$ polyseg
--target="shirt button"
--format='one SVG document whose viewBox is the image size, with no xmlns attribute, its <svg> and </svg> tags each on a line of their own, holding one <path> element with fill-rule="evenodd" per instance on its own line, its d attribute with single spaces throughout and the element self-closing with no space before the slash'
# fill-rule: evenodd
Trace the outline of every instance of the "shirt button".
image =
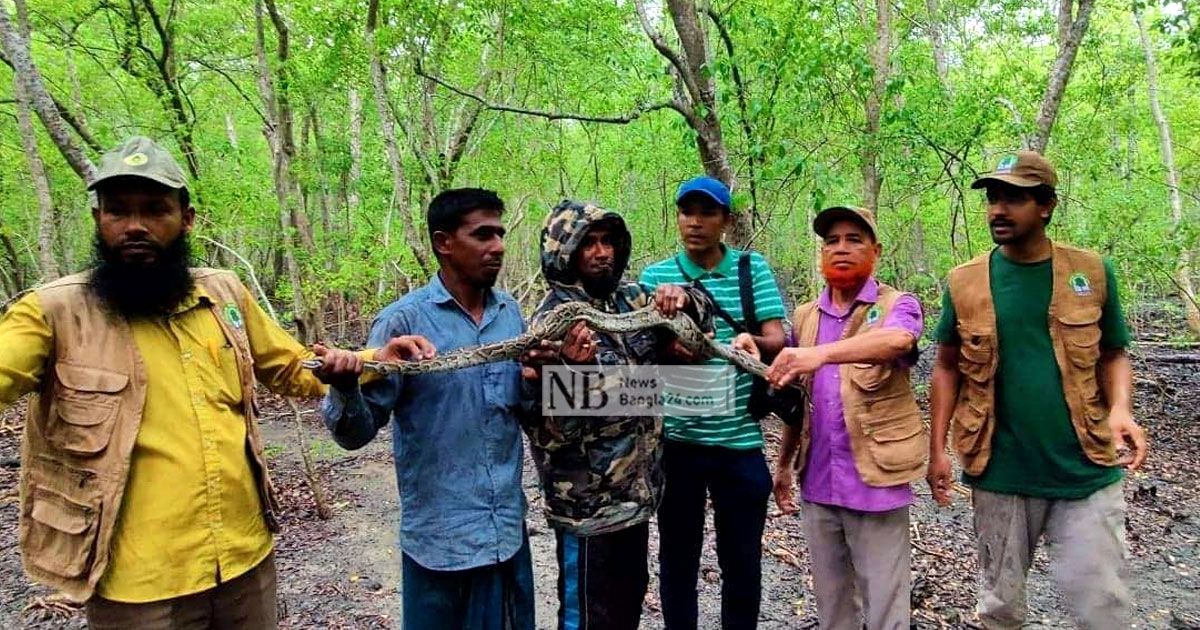
<svg viewBox="0 0 1200 630">
<path fill-rule="evenodd" d="M 181 356 L 184 361 L 188 361 L 192 358 L 192 354 L 189 350 L 188 352 L 183 352 Z"/>
</svg>

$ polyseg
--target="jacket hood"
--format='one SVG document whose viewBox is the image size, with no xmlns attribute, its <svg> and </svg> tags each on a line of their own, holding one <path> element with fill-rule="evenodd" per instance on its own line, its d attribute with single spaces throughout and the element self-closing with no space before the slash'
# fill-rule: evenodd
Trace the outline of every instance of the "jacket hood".
<svg viewBox="0 0 1200 630">
<path fill-rule="evenodd" d="M 588 229 L 601 222 L 612 228 L 614 239 L 614 275 L 618 279 L 624 275 L 629 261 L 631 250 L 631 235 L 622 217 L 616 212 L 604 209 L 591 203 L 564 200 L 553 208 L 546 220 L 541 235 L 541 266 L 544 277 L 548 282 L 566 285 L 575 285 L 580 283 L 573 264 L 573 258 Z"/>
</svg>

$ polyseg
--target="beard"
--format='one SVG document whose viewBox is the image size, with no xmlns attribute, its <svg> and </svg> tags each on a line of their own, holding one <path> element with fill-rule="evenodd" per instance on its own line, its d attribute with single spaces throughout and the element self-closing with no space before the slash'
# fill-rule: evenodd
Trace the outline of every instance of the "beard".
<svg viewBox="0 0 1200 630">
<path fill-rule="evenodd" d="M 130 263 L 123 259 L 119 248 L 108 246 L 97 232 L 94 243 L 95 266 L 89 281 L 89 287 L 110 312 L 130 320 L 170 314 L 194 289 L 194 280 L 190 272 L 191 256 L 190 245 L 186 232 L 164 247 L 152 246 L 156 253 L 154 263 Z"/>
<path fill-rule="evenodd" d="M 620 283 L 621 277 L 614 272 L 610 270 L 610 272 L 592 275 L 580 275 L 580 283 L 586 292 L 593 298 L 601 299 L 610 295 L 616 290 Z"/>
<path fill-rule="evenodd" d="M 851 289 L 859 286 L 867 280 L 873 274 L 876 262 L 876 255 L 872 252 L 869 256 L 847 267 L 837 267 L 832 264 L 832 260 L 828 259 L 822 260 L 822 273 L 828 284 L 835 289 Z"/>
</svg>

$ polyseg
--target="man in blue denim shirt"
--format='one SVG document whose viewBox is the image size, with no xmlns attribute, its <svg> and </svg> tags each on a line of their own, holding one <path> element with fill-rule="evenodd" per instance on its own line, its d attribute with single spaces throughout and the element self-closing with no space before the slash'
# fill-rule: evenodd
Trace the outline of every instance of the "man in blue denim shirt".
<svg viewBox="0 0 1200 630">
<path fill-rule="evenodd" d="M 524 411 L 520 393 L 521 366 L 511 360 L 443 373 L 381 378 L 350 389 L 332 388 L 324 404 L 326 423 L 338 444 L 348 449 L 362 448 L 393 417 L 393 448 L 400 497 L 403 619 L 405 628 L 522 629 L 534 628 L 533 584 L 528 540 L 524 529 L 525 499 L 522 488 L 522 434 L 518 418 Z M 441 270 L 429 284 L 408 294 L 382 311 L 373 323 L 368 345 L 381 348 L 395 337 L 408 337 L 408 358 L 429 358 L 435 349 L 443 351 L 508 340 L 525 331 L 517 302 L 509 295 L 493 288 L 503 259 L 502 201 L 492 192 L 478 189 L 446 190 L 433 199 L 428 210 L 429 231 Z"/>
</svg>

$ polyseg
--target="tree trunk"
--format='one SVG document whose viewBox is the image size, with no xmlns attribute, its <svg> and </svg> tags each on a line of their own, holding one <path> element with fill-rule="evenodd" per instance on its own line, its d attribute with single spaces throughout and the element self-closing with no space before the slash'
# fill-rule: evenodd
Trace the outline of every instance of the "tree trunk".
<svg viewBox="0 0 1200 630">
<path fill-rule="evenodd" d="M 1178 172 L 1175 164 L 1173 144 L 1170 125 L 1160 103 L 1157 70 L 1157 64 L 1150 36 L 1140 10 L 1135 8 L 1134 17 L 1145 56 L 1147 71 L 1147 81 L 1151 111 L 1159 134 L 1161 158 L 1165 169 L 1171 209 L 1173 229 L 1178 238 L 1183 222 L 1183 201 L 1180 193 Z M 1200 310 L 1197 306 L 1197 296 L 1190 278 L 1191 262 L 1191 252 L 1189 246 L 1185 241 L 1181 247 L 1175 270 L 1175 280 L 1180 298 L 1186 309 L 1188 325 L 1193 334 L 1200 335 Z"/>
<path fill-rule="evenodd" d="M 24 82 L 18 74 L 14 73 L 13 84 L 19 133 L 26 162 L 37 198 L 39 214 L 38 228 L 39 266 L 43 282 L 55 280 L 60 274 L 54 251 L 56 236 L 55 209 L 51 195 L 50 185 L 40 153 L 35 129 L 33 125 L 30 110 L 30 99 Z M 30 33 L 24 0 L 16 0 L 16 19 L 18 32 L 24 41 L 30 41 Z"/>
<path fill-rule="evenodd" d="M 681 52 L 671 48 L 651 21 L 644 0 L 634 0 L 638 17 L 644 31 L 660 54 L 670 62 L 675 80 L 674 95 L 671 107 L 680 113 L 696 134 L 696 142 L 699 156 L 706 174 L 727 184 L 732 191 L 738 183 L 724 142 L 717 106 L 716 88 L 705 31 L 700 24 L 695 0 L 667 0 L 666 7 L 681 44 Z M 730 243 L 739 246 L 747 244 L 752 237 L 753 214 L 757 209 L 751 207 L 745 212 L 736 213 L 733 227 L 728 235 Z"/>
<path fill-rule="evenodd" d="M 52 140 L 70 166 L 85 183 L 89 183 L 94 179 L 96 170 L 94 165 L 74 140 L 54 100 L 47 91 L 42 78 L 31 58 L 29 43 L 10 22 L 7 8 L 0 6 L 0 37 L 3 41 L 3 48 L 14 70 L 15 81 L 23 81 L 29 104 L 38 115 Z"/>
<path fill-rule="evenodd" d="M 236 125 L 232 112 L 228 111 L 225 114 L 225 122 L 227 139 L 231 147 L 236 151 L 239 147 Z"/>
<path fill-rule="evenodd" d="M 370 0 L 368 10 L 365 35 L 369 58 L 369 67 L 377 112 L 379 118 L 392 177 L 393 189 L 391 206 L 401 211 L 401 222 L 405 237 L 419 266 L 427 277 L 432 271 L 429 256 L 420 237 L 413 228 L 411 215 L 408 210 L 408 188 L 396 131 L 396 125 L 389 106 L 387 82 L 384 69 L 376 43 L 375 37 L 379 0 Z M 388 209 L 385 224 L 389 229 L 392 210 Z M 381 293 L 384 283 L 384 278 L 380 277 Z M 386 232 L 384 237 L 391 237 Z M 391 243 L 384 243 L 386 248 Z"/>
<path fill-rule="evenodd" d="M 926 0 L 928 28 L 927 28 L 933 52 L 936 73 L 943 89 L 948 92 L 949 88 L 948 65 L 945 48 L 945 42 L 942 30 L 940 0 Z"/>
<path fill-rule="evenodd" d="M 357 212 L 361 202 L 359 188 L 362 175 L 362 107 L 361 98 L 357 89 L 352 87 L 349 91 L 349 113 L 350 123 L 349 127 L 350 161 L 347 206 L 347 215 L 346 227 L 349 231 L 352 226 L 352 216 Z"/>
<path fill-rule="evenodd" d="M 1087 31 L 1095 0 L 1079 0 L 1078 10 L 1072 18 L 1071 4 L 1072 0 L 1061 0 L 1058 19 L 1059 51 L 1050 75 L 1047 88 L 1035 126 L 1036 130 L 1029 148 L 1043 154 L 1048 143 L 1066 87 L 1069 81 L 1078 49 Z"/>
<path fill-rule="evenodd" d="M 877 212 L 882 181 L 878 163 L 882 106 L 890 71 L 889 55 L 890 51 L 891 9 L 889 0 L 876 0 L 875 41 L 870 56 L 874 72 L 871 90 L 867 95 L 865 107 L 866 121 L 866 135 L 862 152 L 862 172 L 864 184 L 864 206 L 873 212 Z"/>
<path fill-rule="evenodd" d="M 306 299 L 299 265 L 296 259 L 295 228 L 295 184 L 291 167 L 291 162 L 295 149 L 293 138 L 286 134 L 291 134 L 291 112 L 284 95 L 286 84 L 275 88 L 266 54 L 263 9 L 264 2 L 272 14 L 272 20 L 280 40 L 277 45 L 280 64 L 287 62 L 288 46 L 286 36 L 287 30 L 274 8 L 274 0 L 255 0 L 256 33 L 256 51 L 258 59 L 259 83 L 268 119 L 268 140 L 273 152 L 272 172 L 279 211 L 283 263 L 292 289 L 292 304 L 300 338 L 308 345 L 323 337 L 319 310 L 311 307 Z"/>
</svg>

